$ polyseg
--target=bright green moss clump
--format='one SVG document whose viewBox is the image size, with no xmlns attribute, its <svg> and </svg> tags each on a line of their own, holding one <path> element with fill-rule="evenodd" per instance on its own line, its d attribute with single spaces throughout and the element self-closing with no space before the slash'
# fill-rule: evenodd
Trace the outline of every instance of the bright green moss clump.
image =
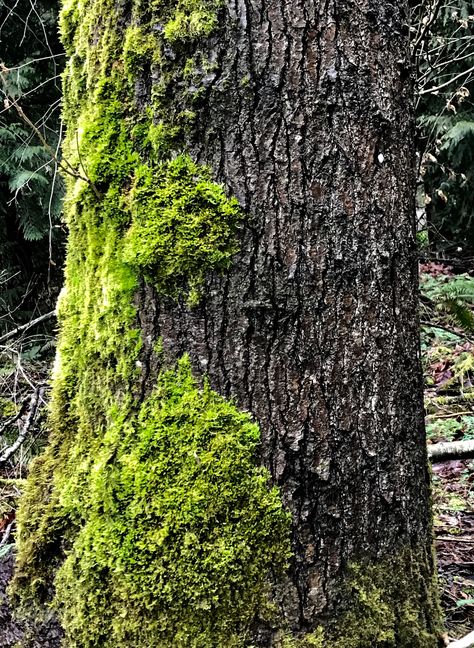
<svg viewBox="0 0 474 648">
<path fill-rule="evenodd" d="M 266 473 L 256 466 L 254 457 L 260 431 L 249 418 L 206 386 L 200 390 L 192 376 L 188 360 L 184 357 L 177 369 L 165 372 L 135 418 L 117 412 L 79 485 L 75 475 L 62 485 L 62 506 L 69 516 L 83 515 L 80 531 L 57 578 L 57 603 L 63 607 L 62 617 L 68 632 L 68 646 L 161 646 L 211 647 L 240 646 L 256 611 L 263 609 L 267 592 L 265 580 L 270 568 L 282 569 L 288 556 L 287 522 L 276 490 L 268 490 Z"/>
<path fill-rule="evenodd" d="M 208 0 L 206 3 L 199 0 L 179 0 L 175 3 L 175 10 L 174 14 L 165 26 L 164 34 L 166 39 L 171 42 L 209 36 L 214 30 L 217 24 L 217 12 L 222 4 L 222 0 Z"/>
<path fill-rule="evenodd" d="M 126 261 L 143 273 L 146 279 L 164 294 L 176 297 L 180 286 L 186 281 L 195 294 L 204 281 L 207 267 L 222 271 L 229 266 L 233 256 L 238 250 L 234 236 L 237 224 L 240 219 L 240 210 L 236 200 L 227 198 L 222 188 L 212 182 L 209 169 L 195 164 L 188 156 L 179 156 L 153 173 L 148 166 L 142 166 L 135 172 L 134 181 L 129 197 L 132 220 L 132 225 L 126 236 L 124 256 Z"/>
<path fill-rule="evenodd" d="M 237 229 L 242 216 L 237 201 L 215 182 L 210 169 L 193 161 L 185 148 L 185 128 L 193 121 L 192 98 L 182 91 L 176 109 L 174 88 L 185 87 L 184 77 L 194 65 L 184 43 L 208 36 L 217 25 L 220 0 L 136 1 L 125 26 L 116 0 L 65 0 L 60 24 L 69 58 L 64 80 L 64 113 L 67 124 L 64 158 L 82 177 L 69 178 L 65 209 L 69 232 L 65 287 L 59 302 L 60 331 L 49 422 L 51 431 L 48 449 L 33 465 L 19 515 L 19 554 L 14 590 L 27 609 L 32 601 L 52 601 L 65 628 L 67 648 L 159 648 L 218 648 L 243 646 L 254 618 L 265 614 L 269 573 L 284 567 L 289 556 L 289 517 L 256 460 L 259 430 L 249 417 L 193 377 L 187 357 L 174 366 L 165 366 L 159 339 L 153 345 L 161 371 L 152 386 L 142 362 L 142 339 L 135 298 L 144 281 L 154 286 L 158 299 L 174 299 L 196 305 L 208 274 L 228 269 L 238 248 Z M 156 86 L 142 92 L 138 81 L 153 78 Z M 142 381 L 148 380 L 147 396 L 143 396 Z"/>
</svg>

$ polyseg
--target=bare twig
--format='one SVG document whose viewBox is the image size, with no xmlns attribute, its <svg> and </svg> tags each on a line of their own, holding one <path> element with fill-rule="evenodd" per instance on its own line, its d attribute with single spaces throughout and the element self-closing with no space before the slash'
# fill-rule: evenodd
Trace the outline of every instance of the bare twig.
<svg viewBox="0 0 474 648">
<path fill-rule="evenodd" d="M 7 93 L 6 88 L 7 86 L 5 77 L 11 71 L 2 63 L 0 63 L 0 79 L 2 82 L 5 96 L 4 103 L 5 110 L 14 109 L 21 119 L 38 138 L 45 149 L 59 168 L 66 174 L 76 179 L 79 179 L 87 183 L 92 189 L 99 200 L 101 195 L 97 188 L 87 175 L 87 174 L 81 161 L 81 167 L 85 174 L 81 174 L 78 169 L 73 166 L 67 159 L 58 157 L 58 150 L 53 148 L 46 139 L 41 131 L 37 126 L 26 114 L 18 101 L 10 98 Z"/>
<path fill-rule="evenodd" d="M 435 413 L 429 414 L 428 413 L 427 418 L 439 420 L 437 419 L 445 419 L 456 418 L 464 416 L 472 416 L 473 412 L 471 411 L 463 411 L 461 412 L 454 412 L 446 414 L 441 414 Z"/>
<path fill-rule="evenodd" d="M 457 405 L 465 407 L 469 407 L 469 403 L 474 403 L 474 391 L 466 391 L 458 395 L 438 396 L 428 397 L 425 402 L 425 406 L 428 414 L 434 414 L 443 408 L 456 406 Z"/>
<path fill-rule="evenodd" d="M 0 547 L 6 545 L 10 537 L 10 536 L 15 520 L 13 519 L 8 525 L 4 531 L 2 540 L 0 542 Z"/>
<path fill-rule="evenodd" d="M 36 417 L 40 403 L 43 399 L 43 395 L 45 391 L 46 387 L 43 385 L 37 387 L 31 397 L 29 410 L 23 425 L 17 438 L 13 444 L 4 450 L 0 458 L 0 465 L 5 463 L 22 445 L 25 440 L 30 429 Z"/>
<path fill-rule="evenodd" d="M 430 322 L 425 320 L 421 320 L 420 324 L 425 327 L 430 328 L 436 329 L 443 330 L 461 339 L 464 339 L 469 342 L 474 344 L 474 340 L 473 340 L 463 333 L 460 333 L 451 328 L 442 325 L 430 323 Z"/>
<path fill-rule="evenodd" d="M 25 399 L 17 413 L 6 421 L 0 426 L 0 436 L 10 427 L 20 419 L 24 415 L 26 407 L 28 403 L 29 399 Z"/>
<path fill-rule="evenodd" d="M 42 322 L 52 318 L 56 315 L 55 311 L 51 311 L 23 325 L 17 327 L 11 331 L 0 337 L 0 344 L 16 336 L 24 331 L 28 330 L 33 327 Z"/>
<path fill-rule="evenodd" d="M 442 0 L 436 0 L 435 4 L 421 31 L 415 41 L 413 45 L 413 51 L 416 52 L 420 44 L 425 38 L 428 34 L 431 27 L 434 23 L 438 15 L 440 8 L 442 4 Z"/>
<path fill-rule="evenodd" d="M 474 73 L 474 66 L 450 78 L 445 82 L 436 86 L 430 88 L 424 89 L 419 91 L 419 95 L 423 95 L 433 93 L 448 87 L 453 83 L 465 77 L 471 73 Z"/>
<path fill-rule="evenodd" d="M 79 179 L 87 183 L 93 190 L 97 198 L 101 199 L 101 195 L 94 183 L 87 176 L 82 174 L 69 162 L 65 158 L 59 159 L 56 151 L 52 148 L 36 125 L 31 121 L 17 102 L 10 102 L 6 99 L 6 106 L 14 107 L 20 117 L 24 122 L 37 136 L 43 146 L 48 152 L 51 157 L 64 173 L 74 178 Z"/>
</svg>

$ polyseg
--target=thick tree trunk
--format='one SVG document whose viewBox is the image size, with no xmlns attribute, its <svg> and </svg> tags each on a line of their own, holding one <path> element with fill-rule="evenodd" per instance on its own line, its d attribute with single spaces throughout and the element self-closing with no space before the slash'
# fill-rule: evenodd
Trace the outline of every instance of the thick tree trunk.
<svg viewBox="0 0 474 648">
<path fill-rule="evenodd" d="M 413 214 L 414 179 L 412 110 L 406 2 L 361 0 L 357 2 L 269 1 L 147 3 L 70 1 L 63 12 L 63 38 L 72 58 L 66 79 L 67 154 L 88 179 L 70 183 L 68 209 L 70 236 L 66 292 L 61 303 L 62 332 L 55 383 L 51 447 L 34 471 L 22 513 L 17 583 L 33 590 L 50 567 L 50 557 L 65 550 L 68 557 L 56 583 L 70 646 L 108 646 L 118 639 L 121 646 L 292 646 L 432 648 L 437 645 L 438 619 L 416 309 L 417 270 Z M 107 581 L 120 602 L 114 550 L 118 531 L 104 540 L 115 519 L 117 502 L 126 508 L 135 495 L 128 492 L 133 439 L 158 410 L 151 408 L 164 366 L 171 366 L 189 353 L 194 376 L 208 377 L 211 389 L 253 415 L 261 428 L 260 456 L 291 515 L 292 558 L 288 575 L 274 578 L 277 615 L 263 622 L 257 611 L 240 639 L 178 634 L 156 643 L 161 630 L 123 630 L 115 617 L 108 620 L 115 636 L 89 622 L 83 630 L 78 617 L 89 619 L 87 595 L 70 584 L 90 580 L 91 606 L 104 604 L 98 589 Z M 245 211 L 238 235 L 240 251 L 227 266 L 233 246 L 223 242 L 214 255 L 191 256 L 234 211 L 195 163 L 207 165 Z M 206 223 L 188 254 L 188 221 L 179 222 L 182 186 L 175 178 L 195 185 L 188 208 L 201 203 L 218 214 Z M 163 210 L 170 215 L 171 241 L 147 251 Z M 132 294 L 142 343 L 137 357 L 128 305 Z M 34 497 L 46 502 L 51 524 L 36 522 Z M 280 522 L 262 502 L 262 519 L 277 536 L 281 531 Z M 194 604 L 205 611 L 219 600 L 222 582 L 211 600 Z M 150 146 L 159 158 L 165 145 L 170 149 L 159 163 L 150 162 Z M 142 143 L 144 124 L 155 134 Z M 169 128 L 168 141 L 159 129 L 164 122 Z M 175 156 L 185 150 L 194 163 Z M 168 193 L 159 194 L 165 173 Z M 191 180 L 179 175 L 186 166 Z M 201 466 L 201 452 L 192 451 Z"/>
<path fill-rule="evenodd" d="M 421 562 L 416 568 L 428 584 L 434 573 L 427 462 L 425 449 L 417 308 L 417 269 L 413 214 L 414 179 L 412 94 L 408 45 L 407 2 L 272 2 L 231 2 L 225 11 L 226 29 L 202 47 L 216 69 L 203 80 L 206 91 L 188 144 L 195 158 L 210 165 L 250 214 L 241 234 L 241 252 L 227 275 L 210 277 L 201 307 L 191 310 L 158 300 L 146 289 L 139 309 L 146 331 L 163 338 L 165 351 L 174 358 L 189 352 L 196 372 L 210 376 L 212 387 L 254 414 L 262 429 L 262 457 L 292 514 L 294 558 L 285 606 L 293 628 L 303 630 L 338 617 L 348 602 L 338 592 L 348 564 L 366 560 L 379 562 L 404 553 L 407 573 L 414 569 L 409 560 Z"/>
</svg>

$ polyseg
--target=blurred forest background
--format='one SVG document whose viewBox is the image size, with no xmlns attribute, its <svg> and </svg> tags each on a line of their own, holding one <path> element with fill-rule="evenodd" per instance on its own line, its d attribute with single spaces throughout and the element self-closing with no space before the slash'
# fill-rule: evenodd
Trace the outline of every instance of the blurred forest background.
<svg viewBox="0 0 474 648">
<path fill-rule="evenodd" d="M 59 0 L 0 0 L 0 331 L 0 561 L 14 550 L 15 508 L 31 457 L 40 451 L 47 434 L 44 413 L 55 340 L 55 304 L 61 285 L 66 231 L 60 220 L 67 160 L 61 159 L 61 74 L 65 60 L 57 31 Z M 418 169 L 416 209 L 420 267 L 422 353 L 425 373 L 428 444 L 474 440 L 474 8 L 471 0 L 428 0 L 413 3 L 411 34 L 416 81 L 415 94 L 417 121 L 415 146 Z M 474 460 L 466 458 L 433 462 L 437 546 L 444 605 L 451 634 L 461 636 L 471 629 L 474 621 Z"/>
</svg>

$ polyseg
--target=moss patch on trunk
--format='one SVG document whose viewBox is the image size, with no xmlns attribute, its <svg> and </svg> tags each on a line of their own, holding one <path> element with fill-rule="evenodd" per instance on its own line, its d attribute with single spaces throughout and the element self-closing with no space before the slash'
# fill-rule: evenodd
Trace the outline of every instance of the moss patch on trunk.
<svg viewBox="0 0 474 648">
<path fill-rule="evenodd" d="M 183 357 L 176 369 L 163 372 L 155 389 L 136 413 L 120 406 L 110 413 L 107 428 L 100 437 L 73 444 L 75 470 L 57 479 L 63 514 L 80 520 L 80 529 L 56 578 L 56 599 L 70 646 L 191 646 L 239 646 L 258 611 L 263 612 L 267 597 L 266 579 L 270 569 L 282 570 L 289 555 L 287 536 L 288 516 L 282 512 L 278 491 L 268 488 L 268 475 L 254 463 L 260 431 L 250 418 L 205 385 L 201 390 L 193 377 L 188 359 Z"/>
<path fill-rule="evenodd" d="M 257 464 L 258 429 L 248 415 L 195 379 L 186 356 L 174 367 L 164 367 L 149 397 L 142 398 L 141 338 L 134 298 L 144 280 L 153 285 L 161 298 L 181 299 L 195 305 L 207 273 L 226 270 L 238 248 L 236 236 L 241 214 L 237 201 L 213 180 L 211 170 L 193 161 L 184 149 L 183 127 L 192 116 L 192 110 L 173 112 L 168 98 L 173 86 L 190 71 L 190 59 L 184 43 L 209 35 L 218 24 L 216 0 L 133 3 L 133 13 L 121 22 L 115 0 L 65 0 L 61 21 L 63 40 L 70 57 L 64 77 L 66 134 L 64 156 L 80 177 L 69 177 L 65 209 L 69 233 L 65 286 L 58 305 L 60 330 L 49 421 L 51 430 L 49 446 L 32 467 L 19 515 L 19 551 L 13 591 L 26 610 L 33 601 L 53 601 L 64 627 L 67 647 L 129 646 L 137 648 L 185 646 L 200 648 L 243 645 L 254 618 L 265 613 L 268 573 L 284 569 L 289 556 L 289 516 L 283 510 L 278 491 L 269 485 L 269 474 Z M 144 71 L 161 81 L 144 102 L 137 100 L 136 81 Z"/>
<path fill-rule="evenodd" d="M 430 567 L 434 558 L 431 552 L 420 546 L 411 548 L 404 547 L 389 557 L 381 558 L 376 564 L 366 561 L 351 564 L 348 568 L 341 587 L 341 599 L 345 601 L 346 611 L 339 618 L 329 620 L 324 628 L 319 627 L 313 632 L 298 638 L 286 634 L 282 636 L 278 648 L 436 648 L 439 644 L 442 628 L 437 579 L 429 579 Z"/>
</svg>

